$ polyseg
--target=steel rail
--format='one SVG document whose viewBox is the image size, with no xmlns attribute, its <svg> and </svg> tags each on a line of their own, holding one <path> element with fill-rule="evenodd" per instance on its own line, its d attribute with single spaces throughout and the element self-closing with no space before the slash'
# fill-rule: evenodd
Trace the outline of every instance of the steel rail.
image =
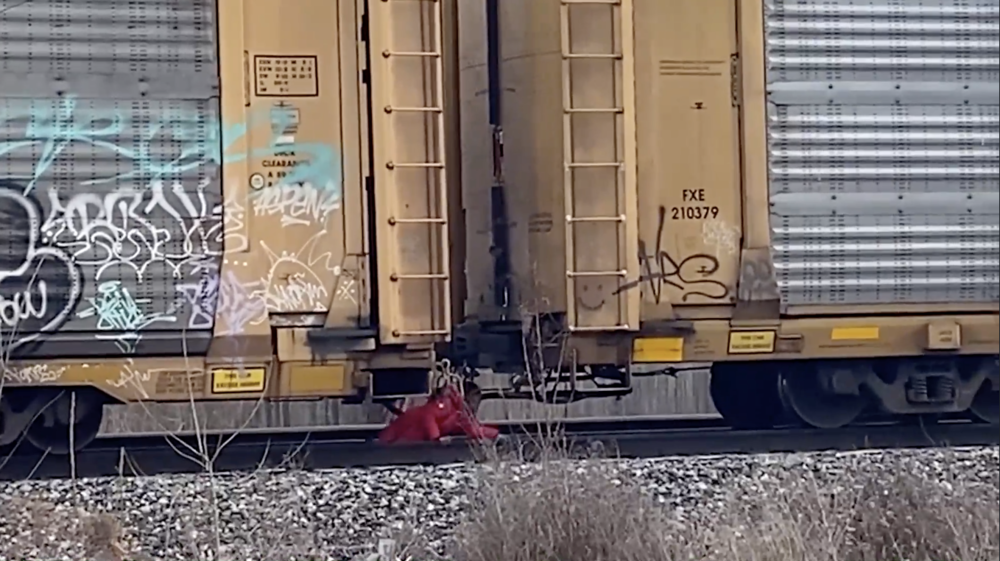
<svg viewBox="0 0 1000 561">
<path fill-rule="evenodd" d="M 689 419 L 642 419 L 569 421 L 561 423 L 546 439 L 539 437 L 553 426 L 536 423 L 508 423 L 501 426 L 505 439 L 495 447 L 482 447 L 461 439 L 438 444 L 382 445 L 374 441 L 379 427 L 284 431 L 266 430 L 205 434 L 119 436 L 103 438 L 72 457 L 19 452 L 0 458 L 0 481 L 81 477 L 121 477 L 208 472 L 204 458 L 211 458 L 211 471 L 216 473 L 262 469 L 325 469 L 363 467 L 438 465 L 483 460 L 511 453 L 530 461 L 541 450 L 555 446 L 571 457 L 647 458 L 676 455 L 734 454 L 836 450 L 845 451 L 884 448 L 920 448 L 1000 445 L 1000 431 L 996 426 L 951 420 L 923 426 L 879 423 L 829 430 L 787 427 L 769 430 L 749 431 L 729 429 L 717 418 L 708 417 Z"/>
</svg>

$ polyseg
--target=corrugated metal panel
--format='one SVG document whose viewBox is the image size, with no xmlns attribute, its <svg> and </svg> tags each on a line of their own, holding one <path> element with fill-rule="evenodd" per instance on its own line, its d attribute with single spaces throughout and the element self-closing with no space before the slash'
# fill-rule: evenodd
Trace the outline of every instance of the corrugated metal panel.
<svg viewBox="0 0 1000 561">
<path fill-rule="evenodd" d="M 44 354 L 159 353 L 181 344 L 177 333 L 211 330 L 217 274 L 222 252 L 220 159 L 221 153 L 214 0 L 34 0 L 30 2 L 0 0 L 0 187 L 0 216 L 0 303 L 9 305 L 0 326 L 8 335 L 3 342 L 46 344 Z M 33 303 L 34 311 L 14 312 L 16 300 Z"/>
<path fill-rule="evenodd" d="M 766 7 L 772 224 L 775 261 L 785 304 L 988 302 L 1000 299 L 1000 107 L 1000 5 L 997 1 L 885 0 L 864 3 L 847 0 L 771 0 Z"/>
</svg>

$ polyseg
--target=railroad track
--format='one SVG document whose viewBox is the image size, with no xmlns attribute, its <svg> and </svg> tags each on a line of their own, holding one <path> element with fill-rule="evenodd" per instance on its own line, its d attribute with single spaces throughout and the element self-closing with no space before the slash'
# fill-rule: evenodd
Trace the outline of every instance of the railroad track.
<svg viewBox="0 0 1000 561">
<path fill-rule="evenodd" d="M 207 472 L 205 458 L 210 458 L 213 472 L 244 471 L 265 468 L 323 469 L 401 465 L 436 465 L 481 460 L 493 454 L 460 438 L 443 444 L 381 445 L 374 441 L 379 427 L 364 427 L 293 431 L 253 430 L 231 433 L 165 435 L 139 435 L 104 437 L 73 457 L 9 452 L 0 459 L 0 481 L 55 478 L 133 476 Z M 557 430 L 559 446 L 572 456 L 644 458 L 672 455 L 724 454 L 892 448 L 914 448 L 1000 445 L 1000 433 L 995 426 L 951 419 L 924 425 L 872 423 L 832 431 L 789 427 L 759 431 L 733 430 L 715 417 L 694 418 L 564 421 Z M 553 429 L 536 423 L 501 424 L 504 439 L 495 450 L 501 453 L 516 452 L 530 459 L 539 449 L 540 435 Z"/>
</svg>

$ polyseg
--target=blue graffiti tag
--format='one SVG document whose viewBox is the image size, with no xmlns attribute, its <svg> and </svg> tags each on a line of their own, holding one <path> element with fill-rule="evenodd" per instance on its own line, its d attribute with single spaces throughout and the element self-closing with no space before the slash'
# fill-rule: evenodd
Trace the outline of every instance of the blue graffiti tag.
<svg viewBox="0 0 1000 561">
<path fill-rule="evenodd" d="M 78 313 L 79 318 L 97 317 L 97 330 L 108 331 L 126 331 L 137 332 L 156 322 L 173 322 L 177 319 L 169 314 L 148 314 L 142 310 L 142 305 L 149 303 L 150 299 L 138 299 L 134 298 L 128 288 L 124 287 L 120 281 L 108 281 L 100 284 L 97 288 L 97 298 L 87 298 L 92 307 Z"/>
<path fill-rule="evenodd" d="M 294 123 L 291 115 L 266 108 L 251 109 L 244 122 L 225 126 L 211 115 L 188 110 L 166 109 L 147 119 L 137 119 L 118 110 L 98 110 L 83 108 L 75 96 L 67 96 L 54 103 L 47 101 L 30 102 L 25 106 L 0 111 L 0 157 L 25 149 L 37 148 L 37 160 L 30 175 L 7 177 L 26 181 L 25 194 L 30 193 L 39 181 L 74 143 L 82 143 L 110 151 L 117 157 L 132 163 L 132 169 L 109 177 L 101 177 L 83 181 L 83 186 L 115 183 L 129 178 L 151 182 L 180 175 L 206 165 L 236 163 L 295 152 L 303 160 L 291 168 L 283 180 L 285 184 L 309 183 L 319 189 L 340 191 L 340 161 L 332 146 L 320 143 L 283 142 L 282 131 Z M 253 132 L 267 126 L 266 144 L 246 142 L 253 147 L 246 150 L 234 150 L 234 146 Z M 170 157 L 157 158 L 157 150 L 166 143 L 171 144 Z M 9 129 L 25 119 L 23 139 Z"/>
<path fill-rule="evenodd" d="M 147 314 L 141 307 L 149 303 L 149 299 L 135 299 L 129 289 L 119 281 L 109 281 L 98 284 L 96 298 L 87 298 L 91 307 L 76 314 L 81 318 L 97 318 L 96 328 L 100 331 L 115 333 L 110 338 L 117 340 L 121 350 L 131 352 L 141 338 L 141 332 L 152 324 L 165 322 L 172 323 L 176 321 L 176 317 L 169 314 Z M 99 334 L 98 338 L 105 338 Z"/>
</svg>

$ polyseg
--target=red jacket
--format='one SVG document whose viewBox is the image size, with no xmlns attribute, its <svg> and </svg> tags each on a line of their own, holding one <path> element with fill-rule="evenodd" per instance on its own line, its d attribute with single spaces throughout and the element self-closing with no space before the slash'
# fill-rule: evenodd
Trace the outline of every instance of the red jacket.
<svg viewBox="0 0 1000 561">
<path fill-rule="evenodd" d="M 495 427 L 484 425 L 477 420 L 468 408 L 461 394 L 454 387 L 450 386 L 433 396 L 424 404 L 405 411 L 381 431 L 378 438 L 382 443 L 439 441 L 443 436 L 466 436 L 473 439 L 495 439 L 499 434 L 499 430 Z"/>
</svg>

